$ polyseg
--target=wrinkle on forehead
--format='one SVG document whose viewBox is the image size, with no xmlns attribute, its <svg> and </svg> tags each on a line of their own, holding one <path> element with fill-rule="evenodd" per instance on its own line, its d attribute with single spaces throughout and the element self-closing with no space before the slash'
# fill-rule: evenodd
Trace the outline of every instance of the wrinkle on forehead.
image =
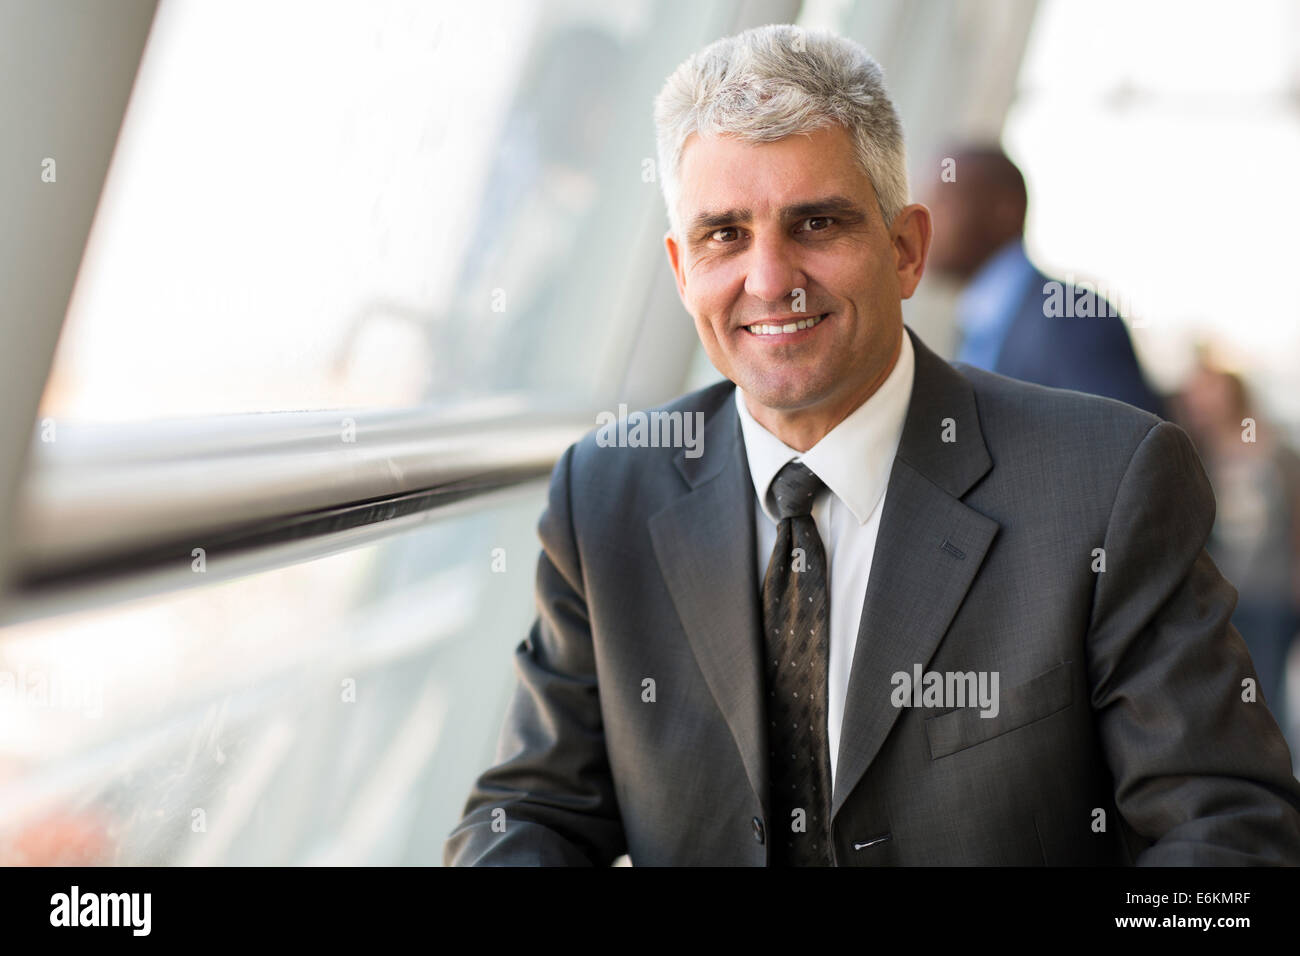
<svg viewBox="0 0 1300 956">
<path fill-rule="evenodd" d="M 729 135 L 703 137 L 696 132 L 689 138 L 682 155 L 679 206 L 682 224 L 688 231 L 707 224 L 696 219 L 744 212 L 744 219 L 790 216 L 796 206 L 834 197 L 850 200 L 861 214 L 875 203 L 875 192 L 866 174 L 860 169 L 850 136 L 841 127 L 832 126 L 766 143 L 754 143 Z"/>
</svg>

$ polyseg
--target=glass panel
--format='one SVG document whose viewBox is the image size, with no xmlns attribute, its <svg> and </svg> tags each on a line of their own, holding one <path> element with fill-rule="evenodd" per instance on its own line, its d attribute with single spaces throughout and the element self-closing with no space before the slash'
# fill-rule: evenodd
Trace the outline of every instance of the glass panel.
<svg viewBox="0 0 1300 956">
<path fill-rule="evenodd" d="M 162 0 L 135 89 L 40 414 L 54 418 L 103 420 L 347 406 L 400 406 L 516 390 L 584 403 L 624 367 L 650 270 L 665 268 L 638 240 L 661 210 L 656 183 L 642 181 L 642 161 L 654 156 L 651 100 L 668 71 L 709 33 L 734 3 L 479 0 L 471 4 L 289 0 L 210 3 Z"/>
<path fill-rule="evenodd" d="M 1210 341 L 1221 359 L 1249 373 L 1267 407 L 1300 435 L 1300 391 L 1295 388 L 1294 356 L 1300 351 L 1300 328 L 1293 308 L 1279 303 L 1275 282 L 1242 280 L 1237 269 L 1228 267 L 1227 235 L 1251 236 L 1251 275 L 1286 276 L 1293 267 L 1292 214 L 1300 205 L 1300 180 L 1277 172 L 1300 166 L 1300 125 L 1296 121 L 1296 38 L 1300 36 L 1300 6 L 1288 0 L 1266 0 L 1224 8 L 1207 2 L 1099 0 L 1084 6 L 1058 0 L 1043 0 L 1020 71 L 1018 99 L 1005 122 L 1004 143 L 1026 174 L 1030 195 L 1026 240 L 1039 263 L 1063 278 L 1095 280 L 1131 321 L 1135 346 L 1155 383 L 1167 391 L 1179 387 L 1193 363 L 1195 344 Z M 1258 201 L 1231 203 L 1224 194 L 1225 183 L 1266 184 Z"/>
<path fill-rule="evenodd" d="M 170 865 L 440 864 L 442 842 L 458 820 L 474 777 L 491 763 L 513 675 L 510 656 L 534 618 L 532 591 L 538 551 L 535 522 L 545 502 L 542 484 L 484 501 L 483 509 L 317 561 L 96 612 L 16 625 L 0 631 L 0 864 Z"/>
</svg>

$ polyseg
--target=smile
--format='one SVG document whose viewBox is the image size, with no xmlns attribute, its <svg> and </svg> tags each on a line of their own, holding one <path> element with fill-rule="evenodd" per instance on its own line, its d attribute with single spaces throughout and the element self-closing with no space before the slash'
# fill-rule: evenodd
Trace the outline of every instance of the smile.
<svg viewBox="0 0 1300 956">
<path fill-rule="evenodd" d="M 773 335 L 782 335 L 812 328 L 821 323 L 830 313 L 824 313 L 814 317 L 786 323 L 781 325 L 773 324 L 757 324 L 743 327 L 752 334 L 762 336 Z"/>
</svg>

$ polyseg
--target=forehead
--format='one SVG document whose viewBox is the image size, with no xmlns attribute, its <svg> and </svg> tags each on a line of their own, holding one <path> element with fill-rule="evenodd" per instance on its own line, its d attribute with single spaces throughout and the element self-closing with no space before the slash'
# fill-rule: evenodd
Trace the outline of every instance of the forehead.
<svg viewBox="0 0 1300 956">
<path fill-rule="evenodd" d="M 834 193 L 866 200 L 874 194 L 870 180 L 858 164 L 850 135 L 842 126 L 833 125 L 805 134 L 797 134 L 769 143 L 750 143 L 733 136 L 703 136 L 693 132 L 684 146 L 679 175 L 681 210 L 686 218 L 702 208 L 742 207 L 754 209 L 756 216 L 819 195 Z"/>
</svg>

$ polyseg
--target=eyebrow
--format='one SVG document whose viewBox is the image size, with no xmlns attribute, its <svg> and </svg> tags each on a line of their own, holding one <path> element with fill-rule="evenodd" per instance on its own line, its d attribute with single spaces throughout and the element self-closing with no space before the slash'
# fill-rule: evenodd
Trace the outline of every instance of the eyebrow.
<svg viewBox="0 0 1300 956">
<path fill-rule="evenodd" d="M 781 219 L 792 219 L 806 217 L 818 214 L 834 214 L 842 216 L 859 216 L 863 214 L 861 206 L 850 198 L 840 195 L 832 195 L 813 200 L 789 205 L 780 210 Z M 705 211 L 694 217 L 691 222 L 691 232 L 697 234 L 706 230 L 713 230 L 732 224 L 749 222 L 752 218 L 752 210 L 743 208 L 734 208 L 721 211 Z"/>
</svg>

